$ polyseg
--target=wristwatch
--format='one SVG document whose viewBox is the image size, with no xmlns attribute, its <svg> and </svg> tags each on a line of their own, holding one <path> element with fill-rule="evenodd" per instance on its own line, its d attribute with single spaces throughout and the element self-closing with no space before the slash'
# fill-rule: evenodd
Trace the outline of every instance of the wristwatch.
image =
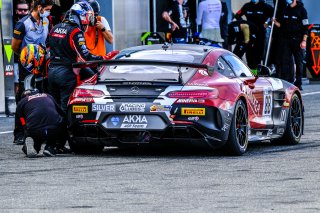
<svg viewBox="0 0 320 213">
<path fill-rule="evenodd" d="M 106 30 L 106 28 L 104 26 L 101 30 L 101 32 L 107 31 Z"/>
</svg>

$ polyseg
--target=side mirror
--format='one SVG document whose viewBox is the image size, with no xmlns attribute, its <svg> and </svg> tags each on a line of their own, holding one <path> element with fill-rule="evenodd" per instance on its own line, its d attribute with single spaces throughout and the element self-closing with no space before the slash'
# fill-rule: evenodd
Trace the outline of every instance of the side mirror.
<svg viewBox="0 0 320 213">
<path fill-rule="evenodd" d="M 257 75 L 259 76 L 266 77 L 270 77 L 271 75 L 271 71 L 269 67 L 262 65 L 258 65 L 257 71 Z"/>
</svg>

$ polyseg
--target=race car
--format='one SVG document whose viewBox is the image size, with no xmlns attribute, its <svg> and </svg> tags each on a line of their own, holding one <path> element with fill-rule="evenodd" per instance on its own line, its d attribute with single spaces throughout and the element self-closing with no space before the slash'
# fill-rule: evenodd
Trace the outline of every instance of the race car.
<svg viewBox="0 0 320 213">
<path fill-rule="evenodd" d="M 160 45 L 138 46 L 122 50 L 114 59 L 107 61 L 95 61 L 73 64 L 75 68 L 95 67 L 99 71 L 95 76 L 76 87 L 69 100 L 68 107 L 68 116 L 70 136 L 70 146 L 76 153 L 94 151 L 100 151 L 106 146 L 125 147 L 160 143 L 167 144 L 178 142 L 188 144 L 204 145 L 210 149 L 217 149 L 232 155 L 241 155 L 245 153 L 249 142 L 268 140 L 274 143 L 293 144 L 299 143 L 303 131 L 304 121 L 304 109 L 301 94 L 298 88 L 288 82 L 275 78 L 271 78 L 268 67 L 260 66 L 258 75 L 254 76 L 245 63 L 232 53 L 221 48 L 188 44 L 158 44 Z"/>
</svg>

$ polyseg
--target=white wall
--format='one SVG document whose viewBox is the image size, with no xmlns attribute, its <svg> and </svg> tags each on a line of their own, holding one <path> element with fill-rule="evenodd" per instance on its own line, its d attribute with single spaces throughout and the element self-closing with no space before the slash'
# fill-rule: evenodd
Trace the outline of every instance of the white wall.
<svg viewBox="0 0 320 213">
<path fill-rule="evenodd" d="M 124 48 L 140 45 L 140 38 L 142 32 L 150 31 L 150 9 L 149 0 L 113 0 L 113 30 L 115 42 L 115 49 L 120 50 Z"/>
</svg>

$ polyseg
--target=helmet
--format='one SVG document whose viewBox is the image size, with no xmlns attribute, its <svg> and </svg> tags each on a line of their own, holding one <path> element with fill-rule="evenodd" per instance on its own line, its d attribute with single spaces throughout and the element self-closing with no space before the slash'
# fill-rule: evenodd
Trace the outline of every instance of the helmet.
<svg viewBox="0 0 320 213">
<path fill-rule="evenodd" d="M 81 2 L 75 3 L 70 9 L 69 21 L 74 22 L 79 25 L 82 29 L 83 30 L 85 30 L 88 25 L 94 25 L 94 13 L 92 8 L 88 3 L 84 1 L 79 1 Z"/>
<path fill-rule="evenodd" d="M 95 0 L 88 0 L 88 2 L 93 9 L 95 15 L 98 16 L 96 15 L 100 14 L 100 7 L 99 3 Z"/>
<path fill-rule="evenodd" d="M 45 63 L 45 49 L 40 46 L 41 45 L 33 44 L 27 44 L 22 50 L 20 56 L 20 61 L 22 65 L 26 70 L 35 75 L 38 75 L 42 73 Z"/>
</svg>

